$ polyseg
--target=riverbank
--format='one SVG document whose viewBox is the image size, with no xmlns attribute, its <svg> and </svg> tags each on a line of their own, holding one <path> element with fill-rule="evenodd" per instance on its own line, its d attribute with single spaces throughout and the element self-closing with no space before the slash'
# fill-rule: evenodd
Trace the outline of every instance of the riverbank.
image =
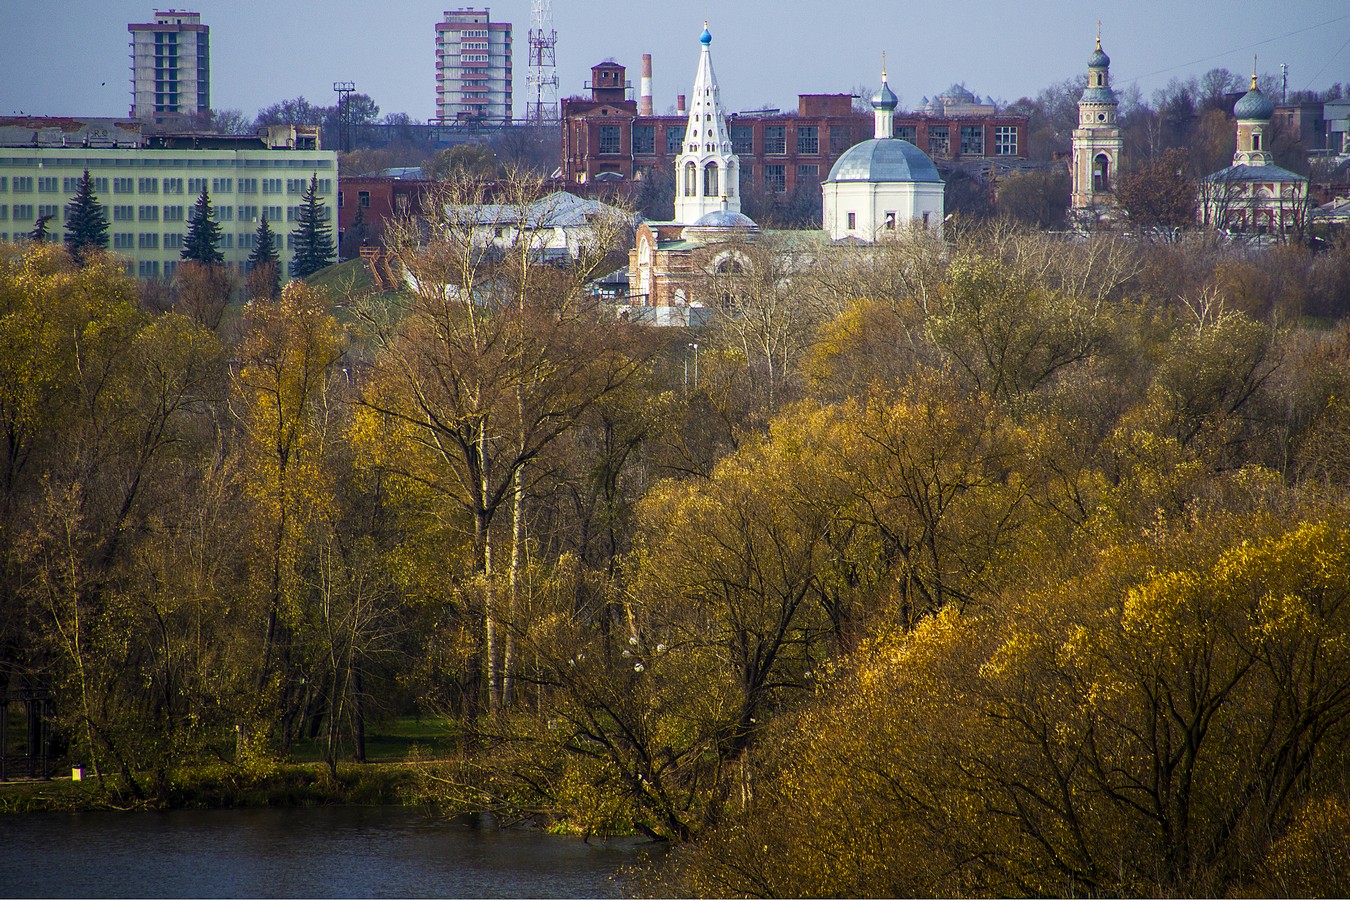
<svg viewBox="0 0 1350 900">
<path fill-rule="evenodd" d="M 79 781 L 68 776 L 46 780 L 0 782 L 0 814 L 37 812 L 99 810 L 309 807 L 325 805 L 414 805 L 415 766 L 411 763 L 383 763 L 339 763 L 335 776 L 323 763 L 279 763 L 260 775 L 222 763 L 186 767 L 168 774 L 157 784 L 131 784 L 119 776 L 95 777 L 86 770 Z"/>
</svg>

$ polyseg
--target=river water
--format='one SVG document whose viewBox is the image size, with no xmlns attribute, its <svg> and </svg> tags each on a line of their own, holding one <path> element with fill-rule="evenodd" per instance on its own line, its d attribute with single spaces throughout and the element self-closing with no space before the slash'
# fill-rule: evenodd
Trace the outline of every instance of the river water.
<svg viewBox="0 0 1350 900">
<path fill-rule="evenodd" d="M 303 809 L 184 810 L 155 813 L 43 813 L 0 816 L 0 897 L 618 897 L 621 891 L 617 870 L 640 861 L 643 846 L 637 841 L 590 842 L 523 829 L 500 829 L 480 822 L 429 817 L 414 809 L 395 807 L 324 807 Z"/>
</svg>

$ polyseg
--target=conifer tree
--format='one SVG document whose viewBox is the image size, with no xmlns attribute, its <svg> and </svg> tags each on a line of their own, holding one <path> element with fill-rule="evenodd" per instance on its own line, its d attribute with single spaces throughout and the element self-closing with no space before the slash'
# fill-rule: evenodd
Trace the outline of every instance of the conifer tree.
<svg viewBox="0 0 1350 900">
<path fill-rule="evenodd" d="M 26 233 L 27 240 L 38 243 L 47 240 L 49 231 L 48 228 L 48 222 L 53 216 L 49 215 L 40 215 L 36 220 L 33 229 Z"/>
<path fill-rule="evenodd" d="M 204 186 L 192 212 L 184 246 L 180 258 L 187 261 L 194 261 L 204 265 L 218 265 L 223 263 L 223 254 L 218 250 L 221 234 L 221 228 L 214 216 L 207 190 Z"/>
<path fill-rule="evenodd" d="M 70 203 L 70 215 L 65 227 L 64 242 L 77 262 L 83 264 L 85 251 L 89 248 L 105 249 L 109 246 L 108 223 L 105 208 L 98 200 L 94 192 L 94 185 L 89 172 L 86 168 Z"/>
<path fill-rule="evenodd" d="M 293 232 L 295 247 L 293 274 L 302 279 L 334 262 L 335 251 L 330 228 L 323 220 L 323 208 L 317 197 L 317 175 L 313 175 L 302 197 L 297 227 Z"/>
<path fill-rule="evenodd" d="M 275 238 L 264 213 L 255 232 L 254 247 L 248 258 L 249 281 L 251 294 L 261 293 L 269 299 L 277 299 L 280 294 L 280 261 Z M 258 273 L 256 279 L 253 273 Z"/>
</svg>

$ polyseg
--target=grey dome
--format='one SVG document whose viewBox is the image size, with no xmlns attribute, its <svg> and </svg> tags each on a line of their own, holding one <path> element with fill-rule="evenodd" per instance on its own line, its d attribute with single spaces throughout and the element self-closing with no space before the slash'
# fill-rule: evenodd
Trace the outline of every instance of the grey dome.
<svg viewBox="0 0 1350 900">
<path fill-rule="evenodd" d="M 1092 87 L 1084 89 L 1080 102 L 1095 103 L 1113 104 L 1118 102 L 1113 90 L 1108 87 Z"/>
<path fill-rule="evenodd" d="M 1274 113 L 1274 104 L 1255 86 L 1236 102 L 1233 112 L 1236 119 L 1262 120 L 1269 120 Z"/>
<path fill-rule="evenodd" d="M 724 210 L 718 210 L 704 214 L 689 227 L 701 229 L 757 229 L 758 225 L 749 217 L 741 213 Z"/>
<path fill-rule="evenodd" d="M 964 102 L 977 102 L 978 98 L 962 85 L 956 82 L 945 92 L 939 98 L 946 99 L 956 100 Z"/>
<path fill-rule="evenodd" d="M 1087 64 L 1091 68 L 1105 68 L 1110 66 L 1110 58 L 1101 48 L 1099 44 L 1095 51 L 1089 59 Z"/>
<path fill-rule="evenodd" d="M 848 150 L 834 163 L 826 182 L 917 182 L 942 183 L 934 162 L 923 151 L 908 141 L 893 138 L 865 140 Z"/>
</svg>

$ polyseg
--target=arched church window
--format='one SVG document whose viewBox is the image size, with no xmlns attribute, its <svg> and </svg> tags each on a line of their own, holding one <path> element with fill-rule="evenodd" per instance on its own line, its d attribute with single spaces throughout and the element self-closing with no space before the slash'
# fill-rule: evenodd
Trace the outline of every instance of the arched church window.
<svg viewBox="0 0 1350 900">
<path fill-rule="evenodd" d="M 1111 190 L 1111 183 L 1110 160 L 1106 154 L 1100 154 L 1095 157 L 1093 167 L 1093 191 L 1098 192 L 1107 192 Z"/>
<path fill-rule="evenodd" d="M 697 180 L 696 165 L 691 161 L 685 166 L 684 195 L 690 197 L 696 196 Z M 695 149 L 691 145 L 691 150 Z"/>
<path fill-rule="evenodd" d="M 723 275 L 740 275 L 744 274 L 744 268 L 740 261 L 733 256 L 728 256 L 720 261 L 716 267 L 717 273 Z"/>
<path fill-rule="evenodd" d="M 736 163 L 733 161 L 728 167 L 726 178 L 726 192 L 729 197 L 736 196 L 738 180 L 738 173 Z"/>
<path fill-rule="evenodd" d="M 711 197 L 715 197 L 720 194 L 719 175 L 719 168 L 716 162 L 710 162 L 704 170 L 704 196 Z"/>
</svg>

